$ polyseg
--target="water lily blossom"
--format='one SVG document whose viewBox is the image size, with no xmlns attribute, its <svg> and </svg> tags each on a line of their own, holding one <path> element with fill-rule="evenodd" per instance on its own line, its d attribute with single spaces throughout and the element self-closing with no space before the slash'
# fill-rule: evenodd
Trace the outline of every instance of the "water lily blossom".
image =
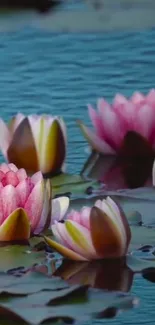
<svg viewBox="0 0 155 325">
<path fill-rule="evenodd" d="M 13 163 L 19 168 L 23 168 L 29 173 L 34 173 L 40 170 L 44 175 L 49 173 L 54 174 L 62 170 L 66 154 L 66 131 L 65 124 L 61 118 L 55 117 L 48 115 L 33 115 L 25 116 L 19 113 L 14 117 L 8 125 L 1 119 L 0 120 L 1 139 L 0 140 L 0 148 L 4 156 L 8 162 Z"/>
<path fill-rule="evenodd" d="M 108 258 L 115 258 L 125 256 L 127 252 L 131 237 L 131 234 L 129 225 L 125 215 L 121 208 L 108 196 L 105 200 L 97 200 L 95 204 L 92 208 L 88 207 L 83 207 L 80 212 L 73 210 L 68 214 L 64 223 L 56 222 L 52 226 L 52 230 L 55 237 L 56 241 L 48 237 L 44 237 L 47 244 L 65 257 L 75 260 L 90 260 Z"/>
<path fill-rule="evenodd" d="M 135 92 L 132 97 L 128 99 L 121 94 L 116 94 L 112 104 L 111 105 L 103 98 L 98 100 L 97 107 L 97 111 L 90 105 L 88 105 L 88 110 L 90 118 L 94 128 L 94 131 L 87 127 L 79 120 L 79 125 L 85 137 L 89 143 L 92 148 L 96 151 L 102 154 L 113 155 L 117 154 L 121 148 L 125 135 L 130 131 L 135 131 L 146 139 L 153 149 L 155 149 L 155 89 L 153 89 L 146 95 L 139 92 Z"/>
<path fill-rule="evenodd" d="M 49 226 L 51 221 L 51 189 L 50 185 L 49 180 L 44 181 L 42 174 L 39 172 L 35 173 L 32 177 L 28 177 L 24 169 L 19 169 L 13 164 L 6 164 L 4 163 L 0 165 L 0 241 L 28 240 L 31 234 L 37 234 L 41 232 Z"/>
</svg>

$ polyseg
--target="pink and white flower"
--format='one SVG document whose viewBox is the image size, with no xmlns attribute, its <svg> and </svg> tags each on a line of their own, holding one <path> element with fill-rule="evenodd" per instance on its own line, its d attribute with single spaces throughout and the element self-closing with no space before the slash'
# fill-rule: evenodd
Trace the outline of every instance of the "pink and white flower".
<svg viewBox="0 0 155 325">
<path fill-rule="evenodd" d="M 82 131 L 85 137 L 93 149 L 102 154 L 113 155 L 117 154 L 121 148 L 125 135 L 130 131 L 135 131 L 146 139 L 154 150 L 155 148 L 155 89 L 153 89 L 146 95 L 139 92 L 135 92 L 132 97 L 128 99 L 121 94 L 117 94 L 114 99 L 111 105 L 103 98 L 99 99 L 97 105 L 97 111 L 90 105 L 88 105 L 88 112 L 94 128 L 94 131 L 87 127 L 80 121 L 79 124 Z"/>
<path fill-rule="evenodd" d="M 131 237 L 131 234 L 129 225 L 125 215 L 121 208 L 109 197 L 103 200 L 98 200 L 92 208 L 88 207 L 83 207 L 81 211 L 72 211 L 68 214 L 64 223 L 56 222 L 52 226 L 52 230 L 55 237 L 56 241 L 47 237 L 44 238 L 48 245 L 67 258 L 75 260 L 88 260 L 108 258 L 115 258 L 124 256 L 127 252 Z"/>
<path fill-rule="evenodd" d="M 26 117 L 25 115 L 19 113 L 12 119 L 8 125 L 0 118 L 0 128 L 1 132 L 0 143 L 0 148 L 4 156 L 8 162 L 13 163 L 19 168 L 23 168 L 29 173 L 34 173 L 40 171 L 44 174 L 50 173 L 54 174 L 58 172 L 63 169 L 66 153 L 67 137 L 66 132 L 66 128 L 63 119 L 54 116 L 46 115 L 30 115 Z"/>
<path fill-rule="evenodd" d="M 35 173 L 32 177 L 28 177 L 24 169 L 18 169 L 13 163 L 7 165 L 4 163 L 0 165 L 0 241 L 4 241 L 19 240 L 28 239 L 31 234 L 38 234 L 50 225 L 51 219 L 51 192 L 49 180 L 45 181 L 44 180 L 41 172 Z"/>
</svg>

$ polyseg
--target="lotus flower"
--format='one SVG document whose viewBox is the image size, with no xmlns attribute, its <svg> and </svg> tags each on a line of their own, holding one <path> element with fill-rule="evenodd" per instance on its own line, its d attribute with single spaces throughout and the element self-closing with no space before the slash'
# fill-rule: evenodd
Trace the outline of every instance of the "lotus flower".
<svg viewBox="0 0 155 325">
<path fill-rule="evenodd" d="M 65 159 L 66 151 L 66 132 L 65 125 L 62 119 L 46 115 L 36 116 L 38 115 L 30 115 L 26 117 L 22 114 L 19 113 L 12 119 L 10 124 L 7 126 L 1 118 L 0 123 L 0 128 L 1 132 L 0 147 L 4 156 L 8 162 L 13 163 L 19 168 L 23 168 L 29 173 L 34 173 L 40 171 L 44 174 L 50 173 L 54 174 L 58 172 L 63 168 L 63 164 Z"/>
<path fill-rule="evenodd" d="M 19 169 L 13 164 L 7 164 L 4 163 L 0 165 L 0 241 L 25 240 L 29 238 L 31 234 L 38 233 L 48 227 L 50 223 L 51 219 L 51 199 L 49 179 L 45 183 L 41 172 L 35 173 L 31 178 L 27 176 L 25 169 Z"/>
<path fill-rule="evenodd" d="M 155 146 L 155 89 L 152 89 L 146 96 L 139 92 L 135 92 L 130 99 L 125 98 L 122 94 L 117 94 L 114 99 L 111 106 L 105 99 L 99 99 L 97 106 L 97 112 L 90 104 L 88 107 L 89 115 L 93 125 L 95 131 L 94 132 L 83 124 L 82 122 L 79 122 L 80 127 L 84 135 L 93 149 L 98 152 L 102 154 L 106 154 L 113 155 L 117 154 L 121 148 L 125 135 L 130 131 L 134 131 L 145 138 L 149 143 L 154 150 Z"/>
<path fill-rule="evenodd" d="M 131 237 L 130 228 L 124 213 L 112 199 L 109 197 L 102 201 L 98 200 L 92 208 L 88 207 L 83 207 L 81 211 L 72 211 L 68 214 L 67 219 L 64 223 L 56 222 L 52 227 L 53 233 L 57 241 L 55 241 L 45 236 L 45 240 L 49 246 L 53 248 L 67 258 L 75 260 L 88 260 L 108 258 L 115 258 L 124 256 L 126 254 Z"/>
</svg>

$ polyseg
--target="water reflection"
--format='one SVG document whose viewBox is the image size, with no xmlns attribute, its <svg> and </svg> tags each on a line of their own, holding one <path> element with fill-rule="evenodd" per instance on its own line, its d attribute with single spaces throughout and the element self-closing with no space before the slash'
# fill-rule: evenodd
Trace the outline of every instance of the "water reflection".
<svg viewBox="0 0 155 325">
<path fill-rule="evenodd" d="M 71 284 L 78 284 L 89 285 L 94 288 L 104 289 L 111 291 L 119 291 L 126 292 L 130 291 L 133 281 L 133 273 L 128 267 L 123 259 L 118 259 L 116 260 L 108 260 L 88 262 L 75 262 L 67 260 L 64 260 L 59 268 L 55 271 L 54 275 L 59 276 L 65 280 L 66 280 Z"/>
<path fill-rule="evenodd" d="M 142 187 L 148 187 L 152 186 L 152 168 L 155 155 L 154 151 L 148 142 L 141 136 L 137 132 L 129 131 L 124 139 L 124 142 L 120 151 L 117 156 L 104 156 L 99 154 L 95 152 L 92 152 L 85 164 L 81 172 L 81 174 L 86 176 L 92 179 L 98 180 L 104 183 L 108 189 L 114 189 L 112 190 L 128 188 L 132 189 Z"/>
</svg>

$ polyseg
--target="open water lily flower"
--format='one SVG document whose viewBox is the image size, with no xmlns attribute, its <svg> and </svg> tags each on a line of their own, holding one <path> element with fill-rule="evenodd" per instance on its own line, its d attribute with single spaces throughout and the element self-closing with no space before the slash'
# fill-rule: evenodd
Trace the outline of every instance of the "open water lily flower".
<svg viewBox="0 0 155 325">
<path fill-rule="evenodd" d="M 94 128 L 94 131 L 87 127 L 80 121 L 79 124 L 82 131 L 85 137 L 93 149 L 102 154 L 114 155 L 118 153 L 121 148 L 123 140 L 126 134 L 130 131 L 135 131 L 146 139 L 154 150 L 155 146 L 155 89 L 152 89 L 146 96 L 139 92 L 135 92 L 132 97 L 128 99 L 121 94 L 117 94 L 114 99 L 111 105 L 103 98 L 98 100 L 97 107 L 97 111 L 90 105 L 88 105 L 88 112 Z"/>
<path fill-rule="evenodd" d="M 47 237 L 44 237 L 47 244 L 65 257 L 75 260 L 90 260 L 108 258 L 118 258 L 126 255 L 131 238 L 131 234 L 129 225 L 125 215 L 121 208 L 109 197 L 101 201 L 102 200 L 97 200 L 95 204 L 92 208 L 84 206 L 80 212 L 73 210 L 68 214 L 64 223 L 56 222 L 52 226 L 52 230 L 55 237 L 56 241 Z"/>
<path fill-rule="evenodd" d="M 54 175 L 62 170 L 66 154 L 66 144 L 67 140 L 66 133 L 66 129 L 64 121 L 60 118 L 47 115 L 30 115 L 26 117 L 22 114 L 19 113 L 14 117 L 8 125 L 1 119 L 0 122 L 1 135 L 0 142 L 0 147 L 3 154 L 8 162 L 13 163 L 19 168 L 23 168 L 29 173 L 34 173 L 40 170 L 44 175 L 49 173 Z"/>
<path fill-rule="evenodd" d="M 37 234 L 43 231 L 50 225 L 51 219 L 51 192 L 50 187 L 49 180 L 44 181 L 42 174 L 39 172 L 35 173 L 32 177 L 28 177 L 24 169 L 18 169 L 13 163 L 7 165 L 4 163 L 0 165 L 0 241 L 27 240 L 31 234 Z"/>
</svg>

